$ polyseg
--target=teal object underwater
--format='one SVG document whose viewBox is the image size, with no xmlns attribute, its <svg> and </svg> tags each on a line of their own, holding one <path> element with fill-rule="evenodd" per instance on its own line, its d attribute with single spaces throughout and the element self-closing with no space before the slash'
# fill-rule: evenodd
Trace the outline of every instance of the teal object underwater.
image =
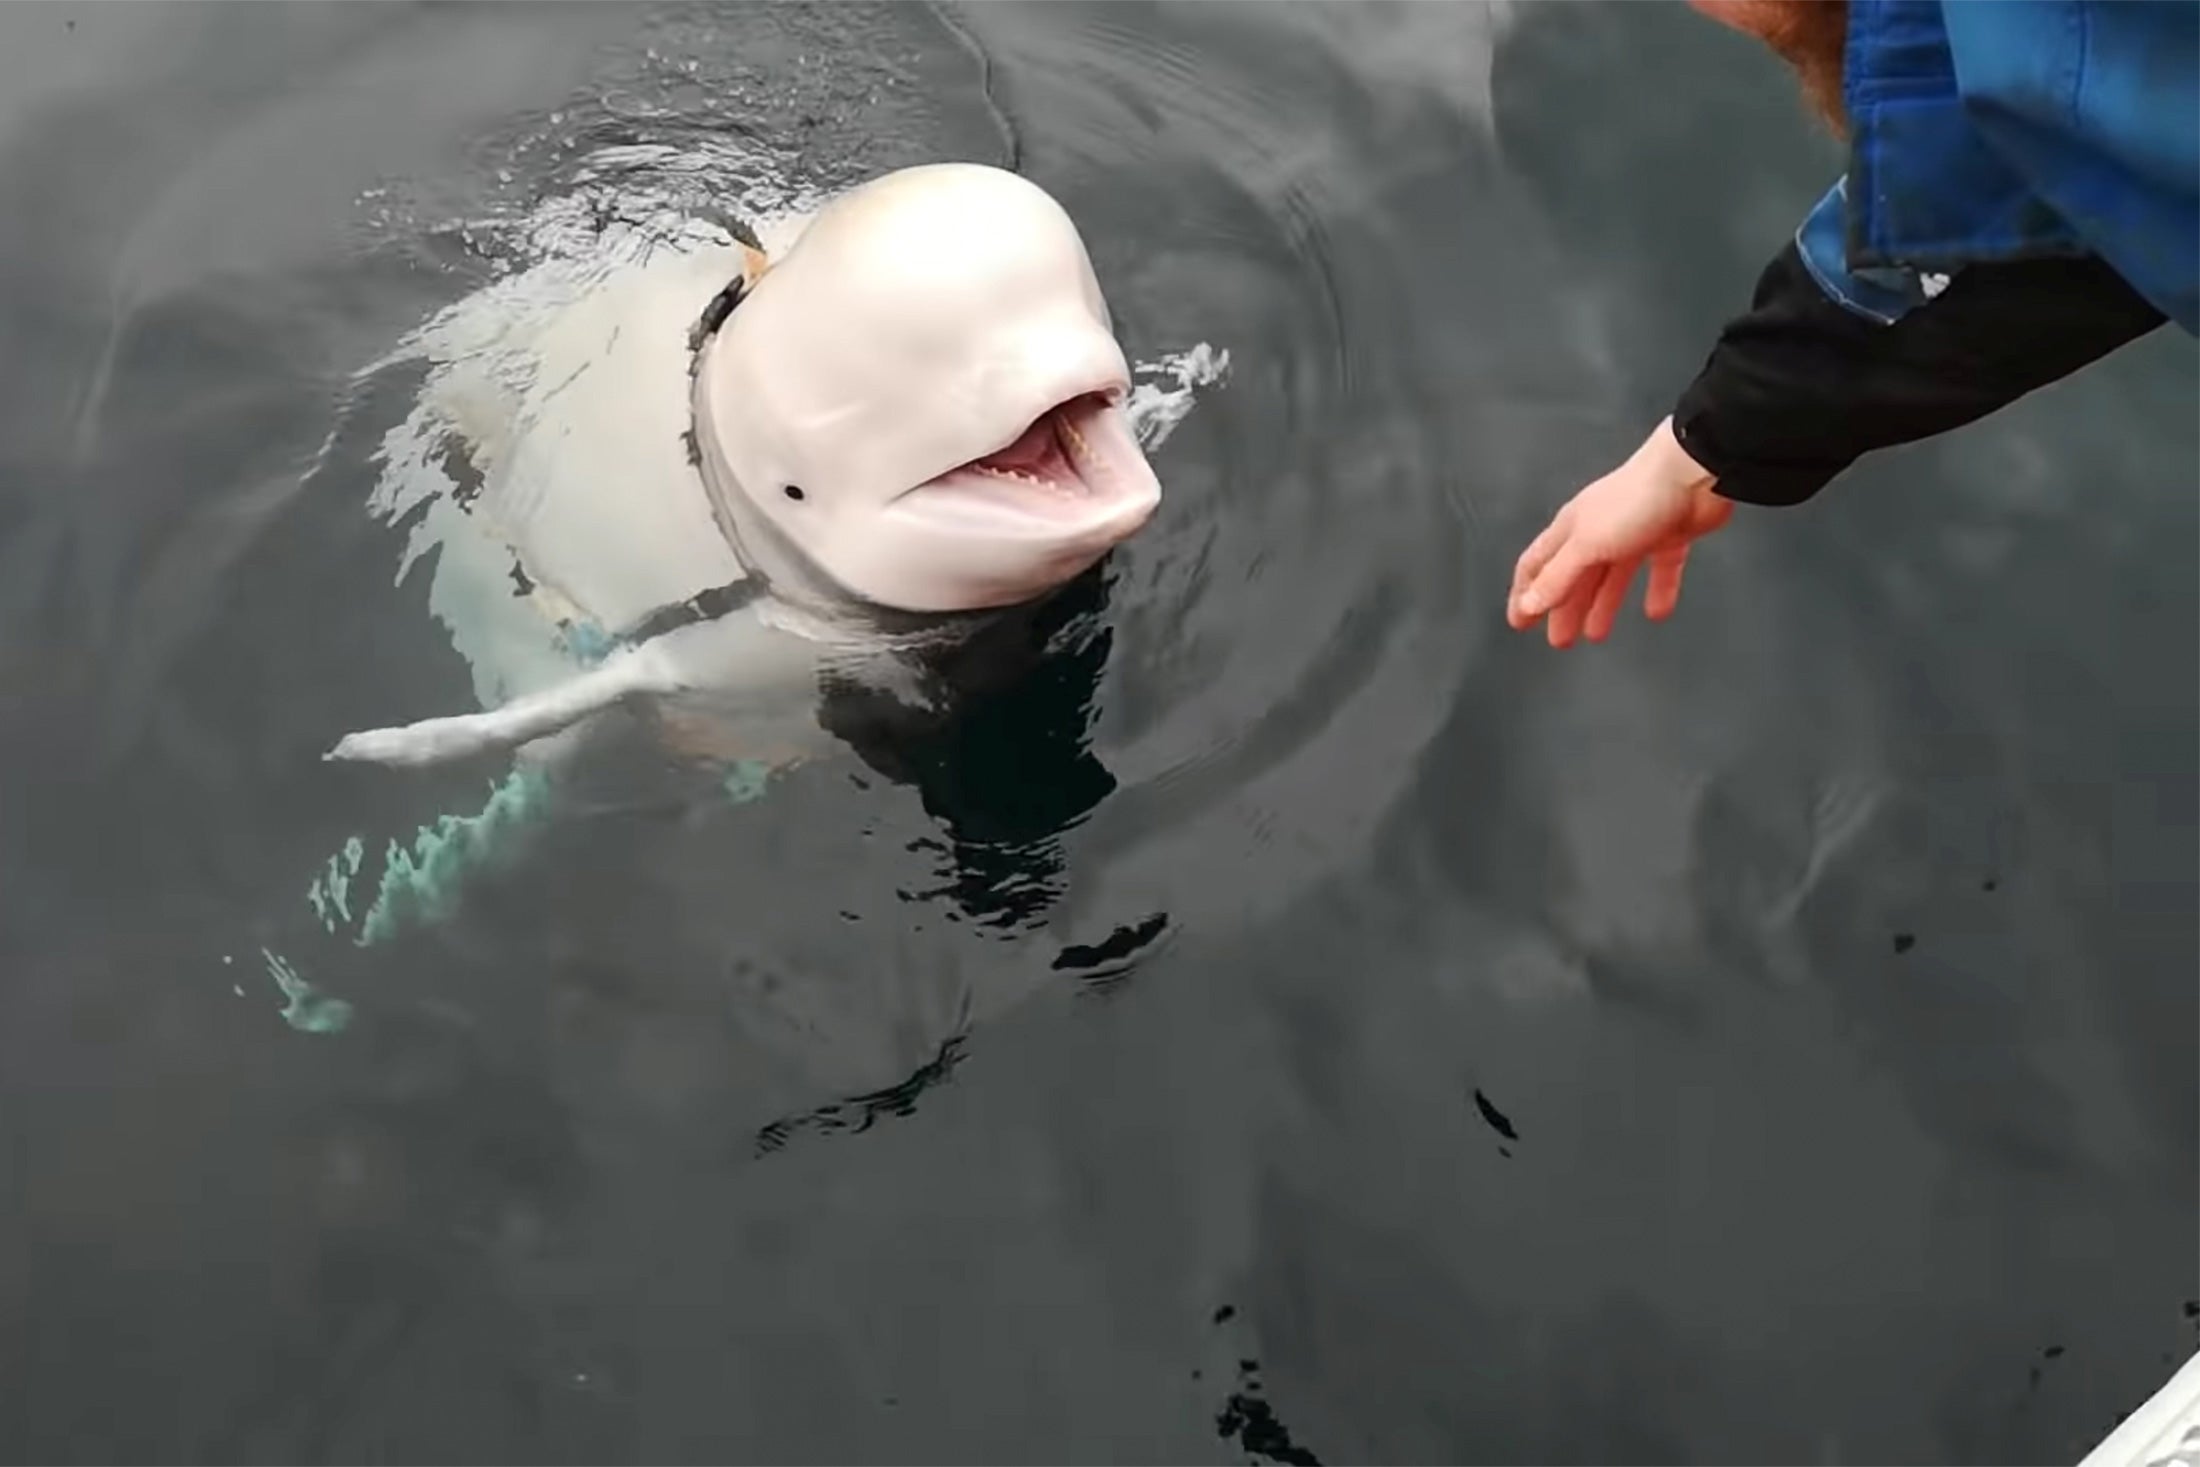
<svg viewBox="0 0 2200 1467">
<path fill-rule="evenodd" d="M 360 912 L 351 944 L 361 949 L 386 940 L 409 926 L 436 923 L 455 911 L 465 880 L 510 853 L 516 837 L 553 808 L 551 780 L 542 771 L 522 768 L 491 785 L 488 799 L 475 815 L 445 815 L 417 828 L 409 847 L 391 838 L 372 899 Z M 307 886 L 306 900 L 325 932 L 334 935 L 354 922 L 356 883 L 366 865 L 364 837 L 354 834 L 326 861 Z M 350 1003 L 318 994 L 289 960 L 263 947 L 261 951 L 270 976 L 287 1000 L 281 1017 L 296 1031 L 319 1034 L 341 1033 L 354 1014 Z M 743 760 L 729 766 L 719 785 L 728 803 L 741 804 L 760 798 L 767 790 L 771 768 L 763 762 Z"/>
<path fill-rule="evenodd" d="M 287 960 L 263 947 L 261 953 L 270 977 L 288 1001 L 280 1016 L 293 1028 L 308 1033 L 338 1033 L 349 1024 L 353 1011 L 349 1002 L 320 995 L 301 977 Z"/>
<path fill-rule="evenodd" d="M 416 830 L 409 849 L 393 838 L 387 846 L 379 886 L 359 921 L 353 944 L 364 947 L 392 936 L 410 922 L 435 922 L 451 914 L 465 878 L 500 855 L 516 832 L 549 807 L 550 782 L 538 771 L 516 770 L 491 788 L 487 802 L 473 815 L 443 815 Z M 350 882 L 360 868 L 361 839 L 354 835 L 308 888 L 308 900 L 329 932 L 351 919 Z"/>
</svg>

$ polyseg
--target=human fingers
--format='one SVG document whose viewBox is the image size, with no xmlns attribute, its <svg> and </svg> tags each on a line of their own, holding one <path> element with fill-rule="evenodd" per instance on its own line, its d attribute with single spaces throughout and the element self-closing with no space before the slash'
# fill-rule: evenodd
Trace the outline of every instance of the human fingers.
<svg viewBox="0 0 2200 1467">
<path fill-rule="evenodd" d="M 1584 620 L 1608 571 L 1600 566 L 1592 566 L 1570 589 L 1563 598 L 1549 608 L 1546 629 L 1549 645 L 1562 650 L 1572 645 L 1578 637 Z"/>
<path fill-rule="evenodd" d="M 1601 643 L 1609 636 L 1623 607 L 1628 592 L 1642 564 L 1640 556 L 1615 563 L 1607 569 L 1586 614 L 1582 633 L 1592 642 Z"/>
<path fill-rule="evenodd" d="M 1523 594 L 1566 541 L 1570 532 L 1571 516 L 1563 509 L 1526 548 L 1517 559 L 1508 598 L 1508 620 L 1517 631 L 1534 621 L 1534 615 L 1524 612 Z"/>
<path fill-rule="evenodd" d="M 1565 540 L 1531 580 L 1515 605 L 1522 626 L 1572 599 L 1586 577 L 1593 577 L 1602 565 L 1594 553 L 1586 549 L 1578 535 Z"/>
<path fill-rule="evenodd" d="M 1649 572 L 1644 600 L 1644 615 L 1650 620 L 1662 620 L 1670 616 L 1677 607 L 1689 548 L 1687 543 L 1655 552 L 1649 558 Z"/>
</svg>

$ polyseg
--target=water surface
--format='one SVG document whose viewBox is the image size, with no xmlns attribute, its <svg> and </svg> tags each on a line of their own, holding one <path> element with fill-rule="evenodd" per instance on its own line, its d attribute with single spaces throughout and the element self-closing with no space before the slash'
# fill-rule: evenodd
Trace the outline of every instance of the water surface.
<svg viewBox="0 0 2200 1467">
<path fill-rule="evenodd" d="M 1963 433 L 1865 465 L 1804 511 L 1748 514 L 1697 559 L 1679 618 L 1564 657 L 1501 624 L 1510 560 L 1561 498 L 1633 445 L 1837 164 L 1773 62 L 1676 5 L 201 6 L 115 4 L 0 8 L 0 799 L 1 1452 L 20 1460 L 2071 1461 L 2193 1348 L 2196 509 L 2193 347 L 2166 334 Z M 490 769 L 400 775 L 318 762 L 341 732 L 463 706 L 473 686 L 368 494 L 418 379 L 364 370 L 440 308 L 546 256 L 943 157 L 1015 165 L 1078 217 L 1132 358 L 1219 353 L 1154 458 L 1169 495 L 1155 524 L 1065 616 L 1062 652 L 925 743 L 812 765 L 730 800 L 635 739 L 605 748 L 578 809 L 541 820 L 443 916 L 362 948 L 316 917 L 306 887 L 352 836 L 370 881 L 393 840 L 484 803 Z M 288 1010 L 263 948 L 312 988 Z"/>
</svg>

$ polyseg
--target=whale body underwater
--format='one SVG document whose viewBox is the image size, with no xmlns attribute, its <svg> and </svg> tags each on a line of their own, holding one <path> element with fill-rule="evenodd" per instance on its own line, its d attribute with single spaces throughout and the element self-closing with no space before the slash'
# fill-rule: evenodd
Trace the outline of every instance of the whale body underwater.
<svg viewBox="0 0 2200 1467">
<path fill-rule="evenodd" d="M 407 565 L 434 550 L 429 605 L 472 670 L 479 710 L 347 734 L 325 759 L 411 767 L 508 749 L 539 765 L 615 707 L 644 713 L 667 743 L 705 758 L 786 766 L 821 748 L 820 691 L 829 683 L 920 705 L 942 696 L 926 669 L 994 624 L 1054 600 L 1151 520 L 1162 494 L 1130 415 L 1133 379 L 1081 236 L 1065 209 L 1037 183 L 984 164 L 942 163 L 899 169 L 852 188 L 815 211 L 705 242 L 671 241 L 609 269 L 560 265 L 510 276 L 431 320 L 403 349 L 431 363 L 415 414 L 386 440 L 373 509 L 412 524 Z"/>
</svg>

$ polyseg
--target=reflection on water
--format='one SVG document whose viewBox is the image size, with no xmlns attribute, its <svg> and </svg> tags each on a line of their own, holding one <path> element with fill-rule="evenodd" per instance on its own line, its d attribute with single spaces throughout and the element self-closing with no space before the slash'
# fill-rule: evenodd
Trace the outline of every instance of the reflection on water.
<svg viewBox="0 0 2200 1467">
<path fill-rule="evenodd" d="M 1632 446 L 1834 164 L 1774 65 L 1676 5 L 1139 5 L 14 8 L 0 11 L 0 381 L 0 969 L 0 1123 L 18 1187 L 0 1218 L 0 1439 L 14 1456 L 472 1459 L 2071 1460 L 2194 1346 L 2192 1267 L 2196 431 L 2191 343 L 2160 338 L 1967 432 L 1868 464 L 1806 512 L 1748 518 L 1695 571 L 1678 620 L 1563 659 L 1501 627 L 1510 557 L 1559 497 Z M 459 770 L 393 775 L 318 762 L 337 733 L 474 700 L 474 673 L 430 610 L 430 559 L 398 579 L 412 524 L 370 515 L 380 447 L 423 400 L 407 336 L 489 286 L 941 156 L 1016 163 L 1078 217 L 1144 389 L 1163 511 L 1104 572 L 939 669 L 942 715 L 831 697 L 834 755 L 746 784 L 613 725 L 548 809 Z M 414 831 L 500 810 L 453 832 L 456 897 L 359 944 L 394 839 L 424 869 Z"/>
</svg>

